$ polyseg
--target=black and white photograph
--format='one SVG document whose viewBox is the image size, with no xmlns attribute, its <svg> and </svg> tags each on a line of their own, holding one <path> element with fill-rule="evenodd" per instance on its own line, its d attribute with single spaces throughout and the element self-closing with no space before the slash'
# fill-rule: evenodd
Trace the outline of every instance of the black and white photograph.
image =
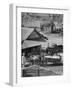
<svg viewBox="0 0 72 90">
<path fill-rule="evenodd" d="M 63 75 L 63 14 L 47 13 L 37 13 L 25 12 L 21 12 L 21 77 L 31 77 L 48 76 L 52 76 Z"/>
</svg>

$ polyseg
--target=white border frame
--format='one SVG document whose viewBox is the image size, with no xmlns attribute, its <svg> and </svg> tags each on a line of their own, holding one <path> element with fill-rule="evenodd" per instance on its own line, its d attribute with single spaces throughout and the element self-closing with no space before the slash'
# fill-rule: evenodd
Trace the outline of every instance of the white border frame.
<svg viewBox="0 0 72 90">
<path fill-rule="evenodd" d="M 27 77 L 23 78 L 21 76 L 21 60 L 20 62 L 21 58 L 21 30 L 20 32 L 21 28 L 21 12 L 29 12 L 44 13 L 53 13 L 60 14 L 64 14 L 64 45 L 68 43 L 66 42 L 65 38 L 67 38 L 67 34 L 65 34 L 69 26 L 69 20 L 68 18 L 69 14 L 69 10 L 67 9 L 53 8 L 49 8 L 33 7 L 25 7 L 22 5 L 11 4 L 10 7 L 10 65 L 9 63 L 10 67 L 10 73 L 9 71 L 10 75 L 10 79 L 9 80 L 11 81 L 9 81 L 11 85 L 30 85 L 35 84 L 33 85 L 37 84 L 37 85 L 41 84 L 45 85 L 43 84 L 62 83 L 68 82 L 70 81 L 69 76 L 70 75 L 69 72 L 69 62 L 67 60 L 68 56 L 67 58 L 66 47 L 65 45 L 64 50 L 64 72 L 63 76 L 49 76 L 47 77 L 48 76 L 42 77 L 35 77 L 25 78 Z"/>
</svg>

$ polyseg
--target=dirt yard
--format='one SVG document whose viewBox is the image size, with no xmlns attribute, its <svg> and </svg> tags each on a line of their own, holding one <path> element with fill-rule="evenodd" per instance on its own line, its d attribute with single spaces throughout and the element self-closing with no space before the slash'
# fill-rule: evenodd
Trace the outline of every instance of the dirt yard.
<svg viewBox="0 0 72 90">
<path fill-rule="evenodd" d="M 22 77 L 30 77 L 43 76 L 52 76 L 59 75 L 63 75 L 63 66 L 51 66 L 43 67 L 34 65 L 32 66 L 31 66 L 28 68 L 21 69 L 23 70 L 22 73 L 23 71 L 22 75 L 23 73 Z M 24 73 L 25 73 L 25 74 L 24 75 Z"/>
</svg>

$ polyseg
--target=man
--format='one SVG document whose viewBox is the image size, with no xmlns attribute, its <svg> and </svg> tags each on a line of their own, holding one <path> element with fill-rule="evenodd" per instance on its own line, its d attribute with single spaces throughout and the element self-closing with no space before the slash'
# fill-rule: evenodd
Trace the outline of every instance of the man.
<svg viewBox="0 0 72 90">
<path fill-rule="evenodd" d="M 25 53 L 23 51 L 22 58 L 22 62 L 21 60 L 22 67 L 25 67 L 26 58 L 25 57 Z"/>
</svg>

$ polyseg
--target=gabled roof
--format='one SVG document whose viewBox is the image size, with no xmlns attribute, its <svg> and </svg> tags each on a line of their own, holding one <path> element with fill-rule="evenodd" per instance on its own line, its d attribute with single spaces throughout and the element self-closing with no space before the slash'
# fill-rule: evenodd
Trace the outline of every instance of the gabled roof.
<svg viewBox="0 0 72 90">
<path fill-rule="evenodd" d="M 21 38 L 22 40 L 26 40 L 29 35 L 33 32 L 34 28 L 25 28 L 25 27 L 21 29 Z"/>
<path fill-rule="evenodd" d="M 34 39 L 32 40 L 39 39 L 37 37 L 44 39 L 46 39 L 44 41 L 49 38 L 45 37 L 46 36 L 40 33 L 36 30 L 33 28 L 22 28 L 21 31 L 22 29 L 21 34 L 21 38 L 22 40 L 26 40 L 30 37 Z M 33 32 L 34 31 L 36 32 Z M 33 36 L 30 36 L 31 35 Z M 29 40 L 30 40 L 30 39 L 29 38 Z"/>
</svg>

